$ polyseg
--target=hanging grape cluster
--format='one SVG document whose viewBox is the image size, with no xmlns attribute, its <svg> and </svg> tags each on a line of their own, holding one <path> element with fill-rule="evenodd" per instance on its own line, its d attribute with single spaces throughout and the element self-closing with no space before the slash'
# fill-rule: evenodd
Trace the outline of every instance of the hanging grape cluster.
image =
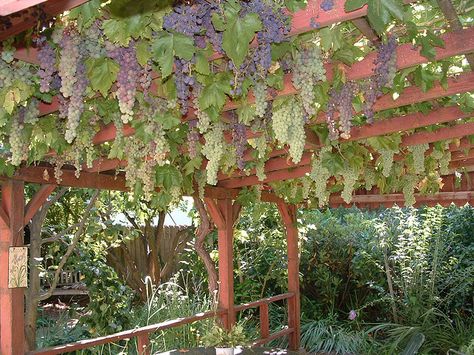
<svg viewBox="0 0 474 355">
<path fill-rule="evenodd" d="M 273 111 L 272 122 L 272 127 L 275 134 L 275 137 L 280 143 L 289 145 L 289 154 L 294 163 L 298 163 L 301 159 L 304 149 L 306 138 L 304 127 L 305 124 L 304 119 L 304 111 L 301 103 L 296 98 L 291 98 L 281 104 L 278 108 Z"/>
<path fill-rule="evenodd" d="M 357 182 L 359 174 L 358 173 L 356 169 L 351 166 L 347 164 L 346 164 L 344 168 L 341 173 L 342 176 L 344 181 L 344 185 L 343 190 L 341 194 L 341 196 L 346 203 L 349 204 L 352 200 L 352 196 L 354 189 L 356 181 Z"/>
<path fill-rule="evenodd" d="M 59 45 L 61 50 L 61 54 L 58 67 L 58 72 L 61 79 L 61 86 L 60 91 L 65 98 L 69 98 L 74 92 L 74 85 L 77 80 L 76 73 L 80 58 L 80 38 L 76 29 L 72 27 L 67 27 L 63 29 L 62 34 L 59 40 Z"/>
<path fill-rule="evenodd" d="M 235 118 L 231 124 L 232 142 L 235 148 L 237 164 L 238 169 L 243 170 L 245 166 L 244 155 L 245 150 L 247 143 L 246 132 L 246 128 L 244 124 L 238 122 L 237 118 Z"/>
<path fill-rule="evenodd" d="M 44 93 L 50 91 L 50 86 L 53 80 L 53 76 L 56 71 L 55 64 L 56 66 L 56 58 L 54 50 L 50 44 L 46 41 L 46 37 L 42 36 L 37 39 L 36 43 L 38 47 L 37 58 L 38 56 L 39 66 L 38 75 L 40 78 L 40 92 Z"/>
<path fill-rule="evenodd" d="M 122 114 L 121 118 L 124 123 L 127 123 L 132 120 L 134 114 L 133 110 L 135 102 L 135 96 L 140 74 L 140 66 L 137 61 L 135 49 L 135 45 L 132 43 L 127 47 L 116 47 L 109 43 L 107 43 L 108 55 L 118 63 L 120 67 L 117 77 L 117 89 L 116 93 L 119 103 L 119 107 Z"/>
<path fill-rule="evenodd" d="M 9 139 L 10 148 L 11 152 L 11 164 L 15 166 L 19 166 L 23 160 L 27 159 L 27 153 L 28 147 L 24 138 L 23 132 L 24 128 L 24 123 L 20 121 L 20 115 L 13 115 L 11 122 L 11 129 Z"/>
<path fill-rule="evenodd" d="M 243 8 L 242 15 L 249 13 L 257 13 L 262 23 L 262 30 L 257 33 L 257 46 L 254 50 L 252 59 L 256 70 L 260 73 L 264 75 L 268 72 L 272 64 L 271 45 L 275 43 L 280 43 L 286 40 L 290 30 L 290 24 L 288 15 L 284 13 L 281 9 L 272 6 L 270 2 L 263 0 L 252 0 L 247 3 L 242 4 Z"/>
<path fill-rule="evenodd" d="M 408 149 L 412 154 L 413 160 L 413 166 L 414 172 L 415 174 L 419 174 L 424 173 L 425 169 L 425 153 L 429 148 L 429 144 L 425 143 L 426 144 L 422 144 L 411 146 L 409 146 Z"/>
<path fill-rule="evenodd" d="M 396 53 L 397 44 L 396 37 L 392 35 L 388 39 L 386 43 L 381 43 L 378 48 L 377 52 L 377 56 L 374 62 L 375 67 L 373 76 L 368 80 L 363 88 L 364 94 L 364 100 L 363 110 L 368 122 L 373 123 L 374 115 L 373 107 L 376 101 L 383 93 L 383 87 L 388 86 L 392 83 L 396 73 L 396 62 L 397 58 Z"/>
<path fill-rule="evenodd" d="M 315 106 L 315 99 L 314 88 L 317 83 L 325 80 L 325 69 L 323 65 L 319 47 L 315 45 L 312 45 L 297 52 L 294 61 L 294 66 L 292 76 L 292 81 L 294 86 L 299 92 L 304 109 L 308 117 L 314 116 L 316 112 Z"/>
<path fill-rule="evenodd" d="M 207 178 L 207 183 L 211 185 L 217 185 L 217 176 L 219 169 L 219 165 L 225 151 L 224 136 L 223 134 L 224 128 L 222 123 L 219 122 L 212 125 L 210 129 L 204 134 L 205 143 L 201 151 L 208 161 L 206 168 Z"/>
<path fill-rule="evenodd" d="M 331 140 L 335 140 L 339 137 L 339 133 L 336 127 L 335 119 L 335 115 L 338 110 L 339 114 L 339 126 L 340 136 L 344 139 L 348 139 L 351 137 L 350 133 L 352 125 L 353 111 L 352 103 L 354 96 L 358 89 L 358 85 L 354 82 L 350 81 L 343 84 L 339 91 L 335 88 L 330 89 L 328 104 L 326 112 L 326 120 L 329 131 L 329 137 Z"/>
<path fill-rule="evenodd" d="M 414 205 L 416 201 L 414 195 L 415 189 L 418 183 L 418 179 L 416 175 L 413 175 L 409 174 L 404 176 L 403 181 L 403 185 L 402 189 L 404 197 L 406 207 Z"/>
<path fill-rule="evenodd" d="M 394 158 L 395 151 L 388 149 L 380 149 L 379 151 L 382 164 L 382 175 L 386 177 L 389 177 L 392 169 Z"/>
<path fill-rule="evenodd" d="M 264 81 L 262 80 L 257 80 L 254 84 L 253 88 L 253 92 L 255 99 L 255 115 L 260 118 L 264 116 L 268 106 L 267 97 L 267 87 Z"/>
<path fill-rule="evenodd" d="M 82 61 L 77 65 L 76 78 L 77 78 L 74 86 L 74 90 L 71 95 L 69 101 L 67 112 L 67 116 L 65 138 L 68 143 L 70 143 L 75 139 L 77 135 L 76 131 L 79 125 L 81 116 L 84 109 L 84 98 L 86 89 L 88 84 L 88 80 L 86 74 L 86 70 L 85 65 Z"/>
<path fill-rule="evenodd" d="M 311 171 L 309 176 L 314 182 L 314 189 L 313 194 L 318 200 L 319 206 L 322 207 L 326 204 L 329 198 L 329 193 L 327 189 L 327 182 L 331 175 L 328 169 L 323 166 L 321 157 L 325 152 L 330 151 L 331 147 L 323 147 L 318 155 L 313 156 L 311 167 Z"/>
</svg>

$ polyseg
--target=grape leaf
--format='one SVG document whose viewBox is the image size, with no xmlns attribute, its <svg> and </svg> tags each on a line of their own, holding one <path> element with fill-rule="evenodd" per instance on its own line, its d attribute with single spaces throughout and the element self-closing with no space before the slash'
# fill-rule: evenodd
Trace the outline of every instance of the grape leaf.
<svg viewBox="0 0 474 355">
<path fill-rule="evenodd" d="M 200 108 L 205 111 L 208 108 L 213 107 L 219 110 L 223 107 L 226 101 L 226 94 L 230 94 L 231 87 L 230 84 L 230 78 L 228 73 L 222 72 L 213 77 L 209 78 L 209 83 L 202 90 L 199 100 Z"/>
<path fill-rule="evenodd" d="M 371 25 L 378 34 L 383 33 L 384 29 L 391 19 L 390 13 L 385 6 L 384 2 L 380 0 L 368 0 L 368 12 L 367 16 Z"/>
<path fill-rule="evenodd" d="M 195 50 L 194 44 L 193 40 L 189 37 L 185 35 L 178 33 L 174 33 L 173 36 L 173 46 L 176 56 L 186 60 L 191 60 L 194 54 Z"/>
<path fill-rule="evenodd" d="M 163 186 L 166 190 L 174 186 L 179 186 L 181 182 L 182 178 L 181 173 L 173 166 L 169 165 L 160 166 L 156 167 L 155 172 L 156 184 L 159 186 Z"/>
<path fill-rule="evenodd" d="M 97 18 L 101 16 L 101 12 L 99 10 L 101 6 L 101 0 L 90 0 L 82 5 L 70 10 L 69 17 L 71 19 L 77 19 L 77 25 L 79 30 L 89 27 Z"/>
<path fill-rule="evenodd" d="M 214 12 L 213 14 L 212 12 L 211 19 L 212 23 L 216 31 L 218 31 L 222 32 L 225 30 L 226 26 L 226 25 L 223 19 L 218 13 Z"/>
<path fill-rule="evenodd" d="M 399 1 L 397 0 L 382 0 L 382 3 L 384 7 L 388 10 L 393 17 L 403 21 L 404 18 L 404 14 L 403 9 Z"/>
<path fill-rule="evenodd" d="M 367 0 L 346 0 L 344 7 L 345 11 L 348 12 L 354 11 L 361 8 L 362 7 L 367 4 Z"/>
<path fill-rule="evenodd" d="M 251 14 L 247 14 L 245 17 L 241 18 L 237 16 L 234 18 L 227 24 L 226 29 L 223 34 L 223 40 L 222 47 L 237 68 L 242 64 L 248 52 L 250 42 L 257 31 L 261 30 L 262 24 L 257 14 L 253 13 Z"/>
<path fill-rule="evenodd" d="M 154 116 L 154 120 L 162 125 L 163 129 L 168 130 L 172 128 L 177 126 L 181 122 L 180 119 L 171 113 L 168 112 L 164 114 L 158 114 Z"/>
<path fill-rule="evenodd" d="M 102 57 L 100 58 L 90 58 L 86 60 L 86 64 L 87 76 L 90 82 L 92 89 L 98 91 L 105 97 L 107 96 L 108 92 L 116 78 L 120 68 L 118 64 L 111 59 Z"/>
<path fill-rule="evenodd" d="M 189 60 L 193 57 L 195 49 L 193 44 L 193 40 L 189 37 L 178 33 L 160 32 L 158 36 L 151 46 L 154 54 L 157 58 L 163 77 L 169 76 L 172 72 L 174 56 L 175 55 L 183 59 Z"/>
<path fill-rule="evenodd" d="M 136 55 L 138 63 L 142 66 L 145 66 L 151 58 L 152 57 L 152 53 L 148 42 L 147 42 L 142 41 L 137 43 L 135 47 L 136 49 Z"/>
<path fill-rule="evenodd" d="M 195 57 L 196 59 L 196 71 L 201 74 L 205 75 L 209 75 L 210 73 L 209 63 L 206 57 L 202 52 L 198 52 Z"/>
</svg>

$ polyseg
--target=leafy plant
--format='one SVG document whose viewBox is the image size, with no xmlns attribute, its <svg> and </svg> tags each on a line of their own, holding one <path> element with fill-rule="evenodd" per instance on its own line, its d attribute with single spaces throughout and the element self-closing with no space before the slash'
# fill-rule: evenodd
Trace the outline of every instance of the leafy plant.
<svg viewBox="0 0 474 355">
<path fill-rule="evenodd" d="M 237 346 L 242 346 L 246 344 L 247 338 L 245 334 L 243 324 L 238 324 L 234 325 L 229 331 L 225 329 L 219 324 L 216 322 L 208 331 L 203 337 L 203 342 L 206 346 L 226 348 L 233 348 Z"/>
</svg>

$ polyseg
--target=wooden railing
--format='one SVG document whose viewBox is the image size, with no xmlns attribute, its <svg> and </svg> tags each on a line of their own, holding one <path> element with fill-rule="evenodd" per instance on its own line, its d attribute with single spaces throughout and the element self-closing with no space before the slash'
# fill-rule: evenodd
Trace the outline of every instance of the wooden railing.
<svg viewBox="0 0 474 355">
<path fill-rule="evenodd" d="M 202 320 L 224 315 L 227 313 L 223 310 L 215 312 L 207 312 L 188 317 L 176 319 L 121 332 L 105 336 L 52 347 L 28 352 L 27 355 L 52 355 L 65 353 L 93 347 L 128 339 L 137 338 L 137 348 L 142 349 L 139 354 L 150 354 L 150 348 L 149 335 L 154 332 L 169 329 Z M 252 308 L 259 308 L 260 316 L 260 334 L 261 338 L 252 343 L 253 346 L 258 346 L 292 333 L 294 329 L 289 327 L 274 333 L 270 334 L 269 327 L 269 304 L 278 301 L 290 299 L 295 296 L 293 292 L 283 294 L 240 305 L 234 307 L 233 311 L 237 312 Z"/>
</svg>

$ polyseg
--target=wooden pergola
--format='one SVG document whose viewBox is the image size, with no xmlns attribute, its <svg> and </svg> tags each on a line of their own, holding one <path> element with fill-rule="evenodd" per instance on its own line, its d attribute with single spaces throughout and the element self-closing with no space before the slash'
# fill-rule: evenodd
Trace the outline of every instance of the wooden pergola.
<svg viewBox="0 0 474 355">
<path fill-rule="evenodd" d="M 300 321 L 298 251 L 298 231 L 296 225 L 297 206 L 289 204 L 275 194 L 268 183 L 304 177 L 310 172 L 312 155 L 323 146 L 317 135 L 308 129 L 304 155 L 297 165 L 287 158 L 287 149 L 275 149 L 270 154 L 270 158 L 265 164 L 266 180 L 259 181 L 254 168 L 248 175 L 237 169 L 229 175 L 220 173 L 217 186 L 206 186 L 205 191 L 205 202 L 211 217 L 218 230 L 219 276 L 220 285 L 218 314 L 227 329 L 236 322 L 236 312 L 257 306 L 260 310 L 261 338 L 254 344 L 262 344 L 288 334 L 290 349 L 299 350 Z M 61 182 L 55 180 L 53 166 L 40 162 L 33 166 L 21 166 L 12 177 L 3 179 L 1 194 L 0 229 L 0 354 L 22 354 L 26 351 L 23 329 L 24 290 L 19 288 L 9 290 L 7 274 L 9 247 L 23 245 L 23 229 L 57 186 L 122 191 L 128 191 L 122 167 L 127 164 L 126 160 L 100 158 L 95 161 L 92 168 L 85 168 L 77 179 L 73 167 L 64 166 Z M 241 188 L 263 184 L 262 201 L 276 203 L 285 227 L 288 251 L 288 293 L 240 306 L 234 305 L 233 270 L 233 231 L 241 206 L 235 201 Z M 416 205 L 454 204 L 461 205 L 474 202 L 474 192 L 471 181 L 474 177 L 474 148 L 469 136 L 474 135 L 474 123 L 467 120 L 473 116 L 456 106 L 436 108 L 426 114 L 418 112 L 377 121 L 372 124 L 353 127 L 350 138 L 341 141 L 355 141 L 404 131 L 401 147 L 429 144 L 428 155 L 437 141 L 454 140 L 449 147 L 451 153 L 450 174 L 442 177 L 443 186 L 438 193 L 429 195 L 416 194 Z M 378 41 L 377 36 L 366 21 L 367 5 L 353 12 L 344 12 L 344 1 L 336 0 L 332 11 L 319 11 L 319 0 L 310 0 L 306 9 L 295 12 L 292 16 L 291 35 L 312 31 L 311 20 L 317 15 L 319 27 L 323 27 L 349 20 L 371 41 Z M 468 72 L 448 78 L 447 84 L 436 83 L 426 92 L 415 86 L 409 86 L 396 100 L 390 95 L 381 96 L 373 106 L 376 112 L 437 99 L 474 90 L 474 73 Z M 11 19 L 11 27 L 0 32 L 0 41 L 35 26 L 36 19 L 31 16 L 31 6 L 42 3 L 40 8 L 43 16 L 52 17 L 88 1 L 86 0 L 8 0 L 0 5 L 0 16 L 8 15 Z M 54 354 L 98 345 L 122 339 L 137 337 L 139 348 L 148 354 L 148 333 L 212 317 L 213 312 L 68 345 L 32 352 L 38 354 Z M 474 28 L 458 28 L 450 10 L 442 9 L 453 31 L 443 33 L 444 48 L 436 48 L 435 60 L 440 60 L 465 54 L 470 64 L 474 50 Z M 334 207 L 355 205 L 365 209 L 404 203 L 403 194 L 381 194 L 377 187 L 369 191 L 357 190 L 350 205 L 345 203 L 338 194 L 330 195 L 329 206 Z M 288 301 L 288 327 L 274 334 L 269 333 L 268 304 L 282 300 Z M 397 69 L 401 70 L 428 62 L 418 49 L 414 50 L 410 43 L 397 46 Z M 344 68 L 347 80 L 367 79 L 373 74 L 375 53 L 371 53 L 362 60 Z M 92 140 L 96 146 L 116 139 L 115 124 L 104 125 Z M 38 63 L 37 54 L 34 48 L 19 48 L 15 54 L 17 59 L 32 63 Z M 290 75 L 285 75 L 283 89 L 278 92 L 278 97 L 296 94 Z M 41 184 L 40 189 L 32 199 L 25 203 L 24 183 Z M 43 115 L 58 111 L 59 100 L 54 97 L 51 103 L 40 103 L 40 110 Z M 224 107 L 224 115 L 238 107 L 238 103 L 229 100 Z M 333 80 L 333 63 L 325 64 L 328 82 Z M 322 113 L 310 120 L 308 126 L 326 121 Z M 134 129 L 126 124 L 123 129 L 123 136 L 133 136 Z M 244 157 L 247 162 L 253 160 L 252 149 L 247 149 Z M 192 110 L 182 120 L 186 121 L 197 118 Z M 255 137 L 257 133 L 247 130 L 247 138 Z M 415 130 L 434 125 L 433 130 Z M 401 154 L 394 159 L 403 160 L 405 155 Z M 253 103 L 254 98 L 250 93 L 248 100 Z M 231 140 L 231 135 L 227 131 L 226 139 Z M 220 56 L 215 54 L 210 60 L 216 59 Z"/>
</svg>

